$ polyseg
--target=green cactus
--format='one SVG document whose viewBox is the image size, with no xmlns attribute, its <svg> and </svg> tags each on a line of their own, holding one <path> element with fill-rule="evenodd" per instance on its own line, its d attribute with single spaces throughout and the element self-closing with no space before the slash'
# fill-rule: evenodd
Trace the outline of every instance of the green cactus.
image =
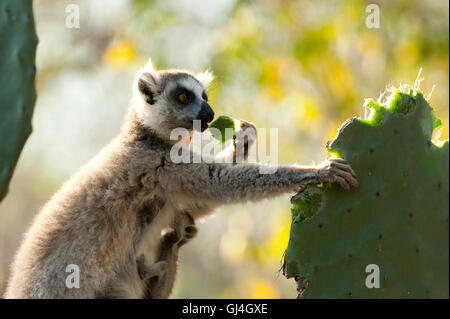
<svg viewBox="0 0 450 319">
<path fill-rule="evenodd" d="M 38 40 L 35 31 L 31 0 L 1 0 L 0 5 L 0 37 L 1 41 L 0 52 L 0 170 L 0 200 L 6 195 L 11 177 L 21 151 L 28 137 L 31 133 L 31 119 L 36 98 L 35 83 L 34 85 L 36 71 L 35 62 L 35 53 Z"/>
<path fill-rule="evenodd" d="M 337 137 L 328 143 L 327 147 L 331 154 L 346 159 L 358 175 L 359 187 L 347 192 L 334 183 L 309 187 L 293 201 L 292 220 L 289 243 L 285 255 L 283 271 L 287 277 L 296 279 L 300 297 L 309 298 L 449 298 L 449 140 L 435 144 L 431 142 L 432 130 L 441 124 L 421 93 L 411 88 L 407 94 L 404 89 L 392 89 L 390 98 L 383 103 L 367 100 L 366 105 L 372 112 L 368 120 L 354 118 L 347 121 L 339 128 Z M 378 265 L 380 273 L 380 288 L 366 288 L 366 279 L 373 271 L 366 273 L 366 267 L 371 264 Z"/>
</svg>

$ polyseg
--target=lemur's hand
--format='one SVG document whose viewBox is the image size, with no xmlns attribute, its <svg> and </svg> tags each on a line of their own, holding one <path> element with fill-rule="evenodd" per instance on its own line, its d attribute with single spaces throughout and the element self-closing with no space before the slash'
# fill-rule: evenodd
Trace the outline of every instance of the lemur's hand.
<svg viewBox="0 0 450 319">
<path fill-rule="evenodd" d="M 250 147 L 255 143 L 257 137 L 257 133 L 256 126 L 249 122 L 240 119 L 240 127 L 239 127 L 234 140 L 235 152 L 236 154 L 240 154 L 237 152 L 243 152 L 243 156 L 240 157 L 244 160 L 247 159 Z"/>
<path fill-rule="evenodd" d="M 253 124 L 244 120 L 240 120 L 240 126 L 237 131 L 235 140 L 236 144 L 238 143 L 242 143 L 246 146 L 250 146 L 253 145 L 256 140 L 257 134 L 256 126 Z"/>
<path fill-rule="evenodd" d="M 350 185 L 356 187 L 359 185 L 356 179 L 356 175 L 352 168 L 348 165 L 346 161 L 342 159 L 333 158 L 321 163 L 317 168 L 318 181 L 323 182 L 336 182 L 340 184 L 344 189 L 348 190 L 350 189 Z"/>
</svg>

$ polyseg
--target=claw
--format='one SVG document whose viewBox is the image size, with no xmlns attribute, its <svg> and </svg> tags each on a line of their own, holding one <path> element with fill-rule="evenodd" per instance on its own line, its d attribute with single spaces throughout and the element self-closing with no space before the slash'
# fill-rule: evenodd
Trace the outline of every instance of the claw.
<svg viewBox="0 0 450 319">
<path fill-rule="evenodd" d="M 344 162 L 338 162 L 337 164 L 336 162 L 336 167 L 341 168 L 339 169 L 345 170 L 352 174 L 353 177 L 356 177 L 356 174 L 350 166 L 350 164 L 349 166 L 346 162 L 342 163 Z"/>
<path fill-rule="evenodd" d="M 340 177 L 336 177 L 337 180 L 340 185 L 346 190 L 350 190 L 350 186 L 344 178 Z"/>
<path fill-rule="evenodd" d="M 306 189 L 306 187 L 302 187 L 296 191 L 298 192 L 293 196 L 291 198 L 291 202 L 297 200 Z"/>
</svg>

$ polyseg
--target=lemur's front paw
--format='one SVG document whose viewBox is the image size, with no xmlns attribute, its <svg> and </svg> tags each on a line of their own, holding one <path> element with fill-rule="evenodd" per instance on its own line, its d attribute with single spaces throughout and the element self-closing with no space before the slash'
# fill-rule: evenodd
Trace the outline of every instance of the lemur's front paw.
<svg viewBox="0 0 450 319">
<path fill-rule="evenodd" d="M 242 143 L 246 146 L 250 146 L 253 145 L 256 140 L 257 134 L 256 126 L 253 124 L 244 120 L 240 120 L 240 126 L 236 134 L 235 142 L 238 143 Z"/>
<path fill-rule="evenodd" d="M 318 180 L 321 182 L 336 182 L 340 184 L 344 189 L 348 190 L 350 189 L 350 185 L 356 187 L 359 185 L 356 179 L 356 175 L 352 168 L 348 165 L 346 161 L 342 159 L 333 158 L 326 161 L 320 164 L 318 168 Z"/>
<path fill-rule="evenodd" d="M 243 120 L 240 120 L 241 124 L 236 134 L 234 142 L 235 150 L 235 162 L 240 162 L 242 159 L 245 160 L 248 158 L 249 151 L 251 146 L 255 143 L 257 137 L 257 133 L 256 126 L 253 124 Z"/>
</svg>

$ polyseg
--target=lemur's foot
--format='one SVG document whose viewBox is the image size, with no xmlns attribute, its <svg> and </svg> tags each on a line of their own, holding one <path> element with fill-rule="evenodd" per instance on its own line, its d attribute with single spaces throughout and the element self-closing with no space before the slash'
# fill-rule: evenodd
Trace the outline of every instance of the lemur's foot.
<svg viewBox="0 0 450 319">
<path fill-rule="evenodd" d="M 139 276 L 141 280 L 145 280 L 156 277 L 161 278 L 166 273 L 168 266 L 166 261 L 160 261 L 152 264 L 148 264 L 148 262 L 143 254 L 141 254 L 136 260 L 137 269 Z"/>
<path fill-rule="evenodd" d="M 342 159 L 333 158 L 321 163 L 317 169 L 318 177 L 319 182 L 336 182 L 340 184 L 344 189 L 349 190 L 351 186 L 357 187 L 358 183 L 356 179 L 356 175 L 352 168 L 348 165 L 346 161 Z"/>
</svg>

